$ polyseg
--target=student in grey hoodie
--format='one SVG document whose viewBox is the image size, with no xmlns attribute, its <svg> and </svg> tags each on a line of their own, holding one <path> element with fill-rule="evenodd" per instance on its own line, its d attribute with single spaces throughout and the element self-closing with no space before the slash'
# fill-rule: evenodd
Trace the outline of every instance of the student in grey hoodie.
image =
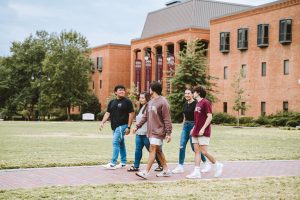
<svg viewBox="0 0 300 200">
<path fill-rule="evenodd" d="M 150 151 L 147 165 L 146 170 L 136 173 L 136 175 L 142 178 L 147 179 L 151 168 L 155 159 L 156 154 L 160 162 L 163 167 L 163 171 L 155 176 L 160 177 L 167 177 L 172 175 L 167 165 L 167 160 L 166 162 L 165 156 L 161 149 L 162 144 L 164 139 L 165 139 L 167 143 L 171 141 L 172 124 L 171 120 L 170 111 L 170 107 L 167 100 L 161 95 L 162 89 L 161 83 L 157 82 L 152 82 L 150 85 L 150 94 L 152 98 L 148 104 L 148 108 L 142 119 L 136 126 L 133 131 L 134 133 L 143 126 L 143 124 L 147 122 L 147 134 L 149 138 L 150 144 Z"/>
<path fill-rule="evenodd" d="M 139 171 L 140 163 L 143 154 L 143 150 L 144 146 L 149 151 L 150 144 L 149 139 L 147 136 L 147 123 L 146 123 L 136 132 L 135 141 L 135 154 L 134 165 L 133 165 L 126 171 L 130 172 L 134 172 Z M 136 116 L 136 123 L 139 123 L 142 119 L 142 118 L 148 107 L 148 103 L 150 100 L 150 94 L 146 92 L 142 92 L 139 96 L 139 100 L 140 106 L 138 113 Z M 157 171 L 162 171 L 162 167 L 157 157 L 156 156 L 156 160 L 158 164 L 158 167 L 154 170 Z"/>
</svg>

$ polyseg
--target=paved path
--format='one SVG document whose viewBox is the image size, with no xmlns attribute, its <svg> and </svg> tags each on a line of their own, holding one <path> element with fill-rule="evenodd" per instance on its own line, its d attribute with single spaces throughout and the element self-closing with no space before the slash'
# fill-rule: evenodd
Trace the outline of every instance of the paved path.
<svg viewBox="0 0 300 200">
<path fill-rule="evenodd" d="M 0 189 L 32 188 L 38 187 L 53 186 L 77 185 L 96 184 L 121 183 L 135 183 L 141 181 L 146 181 L 136 176 L 134 172 L 127 172 L 126 169 L 108 170 L 100 166 L 79 166 L 77 167 L 63 167 L 45 168 L 23 169 L 0 170 Z M 300 160 L 291 160 L 289 161 L 232 161 L 224 162 L 224 168 L 222 176 L 219 178 L 239 178 L 262 177 L 294 176 L 300 176 Z M 161 177 L 159 178 L 155 176 L 156 172 L 153 171 L 148 181 L 173 181 L 186 179 L 185 177 L 193 168 L 193 164 L 187 164 L 185 167 L 185 173 L 181 174 L 175 174 L 171 177 Z M 213 179 L 213 171 L 202 175 L 202 179 Z M 171 169 L 175 168 L 176 164 L 170 164 Z M 145 164 L 140 167 L 145 169 Z"/>
</svg>

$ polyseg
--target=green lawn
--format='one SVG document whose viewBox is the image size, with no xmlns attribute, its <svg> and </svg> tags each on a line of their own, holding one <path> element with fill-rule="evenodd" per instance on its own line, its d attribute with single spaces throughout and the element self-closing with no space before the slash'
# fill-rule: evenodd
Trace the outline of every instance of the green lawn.
<svg viewBox="0 0 300 200">
<path fill-rule="evenodd" d="M 91 165 L 107 163 L 110 159 L 112 150 L 110 125 L 106 124 L 105 129 L 100 133 L 98 127 L 98 122 L 1 122 L 0 123 L 0 169 L 13 168 L 40 167 L 53 166 L 84 165 Z M 218 160 L 261 160 L 282 159 L 287 160 L 300 158 L 300 131 L 281 130 L 277 128 L 244 128 L 240 129 L 236 128 L 219 126 L 213 126 L 213 130 L 210 150 Z M 166 154 L 168 162 L 177 162 L 178 158 L 179 138 L 181 130 L 181 124 L 174 124 L 174 129 L 172 142 L 168 144 L 164 144 L 163 149 Z M 132 163 L 134 156 L 134 135 L 126 136 L 126 141 L 128 161 Z M 193 162 L 193 154 L 188 145 L 186 161 Z M 148 156 L 145 150 L 144 154 L 143 161 L 145 163 Z"/>
<path fill-rule="evenodd" d="M 283 177 L 279 178 L 263 178 L 243 179 L 221 180 L 212 180 L 184 181 L 157 183 L 142 182 L 135 184 L 112 184 L 96 186 L 86 185 L 87 186 L 65 187 L 54 187 L 30 189 L 8 190 L 0 190 L 0 199 L 7 200 L 16 200 L 20 199 L 25 200 L 30 199 L 62 199 L 66 200 L 71 199 L 123 199 L 202 199 L 256 199 L 254 200 L 261 199 L 300 199 L 300 177 Z"/>
</svg>

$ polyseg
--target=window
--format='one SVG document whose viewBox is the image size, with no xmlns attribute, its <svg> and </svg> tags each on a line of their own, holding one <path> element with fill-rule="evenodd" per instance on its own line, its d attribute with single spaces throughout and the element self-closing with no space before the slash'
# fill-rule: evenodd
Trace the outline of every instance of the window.
<svg viewBox="0 0 300 200">
<path fill-rule="evenodd" d="M 241 110 L 241 115 L 245 115 L 245 111 L 246 107 L 245 102 L 241 102 L 242 109 Z"/>
<path fill-rule="evenodd" d="M 284 60 L 284 75 L 288 75 L 289 73 L 289 60 Z"/>
<path fill-rule="evenodd" d="M 221 32 L 220 35 L 220 51 L 224 53 L 229 52 L 230 46 L 230 33 L 228 32 Z"/>
<path fill-rule="evenodd" d="M 284 112 L 288 112 L 288 103 L 289 102 L 285 101 L 283 103 L 283 110 Z"/>
<path fill-rule="evenodd" d="M 238 29 L 238 41 L 237 48 L 241 50 L 245 50 L 248 49 L 248 29 L 244 28 L 240 29 Z"/>
<path fill-rule="evenodd" d="M 100 90 L 102 87 L 102 81 L 101 79 L 99 84 Z"/>
<path fill-rule="evenodd" d="M 261 67 L 261 74 L 262 76 L 266 76 L 266 62 L 262 62 Z"/>
<path fill-rule="evenodd" d="M 292 40 L 292 19 L 283 19 L 285 20 L 280 20 L 279 35 L 279 42 L 283 44 L 286 44 L 291 42 Z"/>
<path fill-rule="evenodd" d="M 244 79 L 246 76 L 246 64 L 242 64 L 244 65 L 241 65 L 241 75 Z"/>
<path fill-rule="evenodd" d="M 223 102 L 223 112 L 226 113 L 227 113 L 227 102 Z"/>
<path fill-rule="evenodd" d="M 97 70 L 101 72 L 103 68 L 103 58 L 101 57 L 97 57 Z"/>
<path fill-rule="evenodd" d="M 228 79 L 228 67 L 226 65 L 224 68 L 224 79 Z"/>
<path fill-rule="evenodd" d="M 266 114 L 266 102 L 261 102 L 261 116 L 265 116 Z"/>
<path fill-rule="evenodd" d="M 267 24 L 260 24 L 258 25 L 257 34 L 257 44 L 259 47 L 263 47 L 268 46 L 269 42 L 269 35 L 268 37 L 269 31 L 269 25 Z"/>
</svg>

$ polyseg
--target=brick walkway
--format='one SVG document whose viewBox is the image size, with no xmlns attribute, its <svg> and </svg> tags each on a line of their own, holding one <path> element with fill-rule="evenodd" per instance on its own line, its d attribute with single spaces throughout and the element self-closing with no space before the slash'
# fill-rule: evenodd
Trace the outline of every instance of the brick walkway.
<svg viewBox="0 0 300 200">
<path fill-rule="evenodd" d="M 0 189 L 32 188 L 38 187 L 53 186 L 77 185 L 94 184 L 123 183 L 133 183 L 143 181 L 132 172 L 127 172 L 126 169 L 111 170 L 107 170 L 100 166 L 81 166 L 77 167 L 62 167 L 46 168 L 24 169 L 0 170 Z M 300 176 L 300 160 L 291 160 L 289 161 L 231 161 L 224 162 L 224 168 L 222 176 L 219 178 L 239 178 L 262 177 L 294 176 Z M 185 173 L 181 174 L 175 174 L 171 177 L 162 177 L 158 178 L 155 176 L 156 172 L 152 172 L 148 181 L 173 181 L 186 179 L 185 177 L 193 168 L 193 164 L 187 164 L 185 167 Z M 202 175 L 202 179 L 213 179 L 213 171 Z M 176 164 L 170 164 L 171 169 L 175 168 Z M 146 167 L 143 164 L 141 168 Z"/>
</svg>

